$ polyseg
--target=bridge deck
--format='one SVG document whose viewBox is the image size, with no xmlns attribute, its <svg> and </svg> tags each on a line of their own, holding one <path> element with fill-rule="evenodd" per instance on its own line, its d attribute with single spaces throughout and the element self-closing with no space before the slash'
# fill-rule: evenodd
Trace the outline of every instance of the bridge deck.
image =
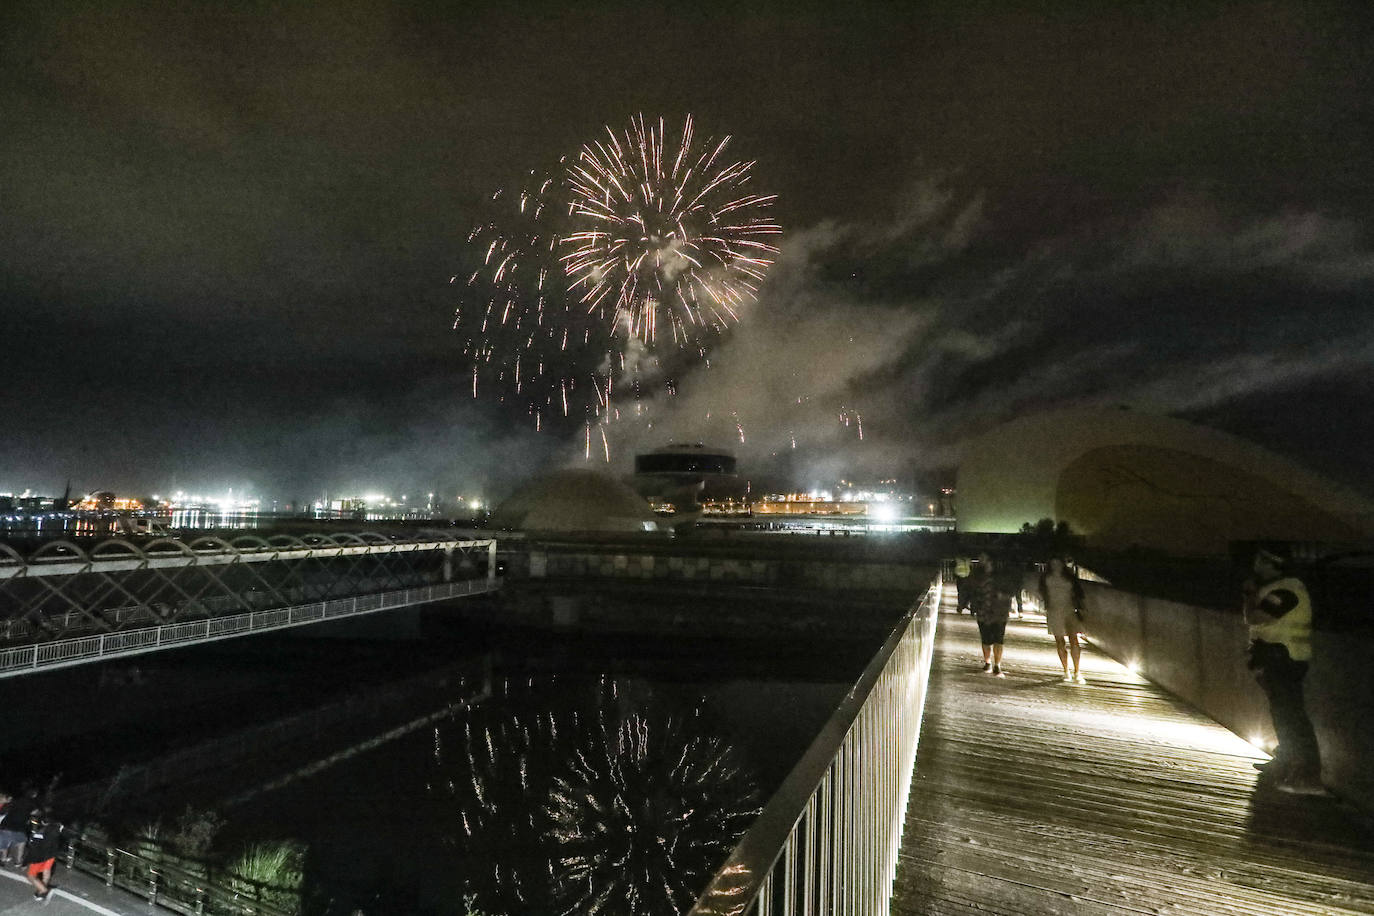
<svg viewBox="0 0 1374 916">
<path fill-rule="evenodd" d="M 1007 638 L 1005 680 L 982 674 L 977 630 L 969 616 L 942 616 L 896 880 L 892 914 L 1065 914 L 1099 916 L 1130 914 L 1374 914 L 1374 828 L 1336 800 L 1283 795 L 1259 778 L 1251 764 L 1264 756 L 1215 723 L 1172 699 L 1100 653 L 1084 650 L 1085 686 L 1062 685 L 1055 651 L 1042 623 L 1012 621 Z"/>
</svg>

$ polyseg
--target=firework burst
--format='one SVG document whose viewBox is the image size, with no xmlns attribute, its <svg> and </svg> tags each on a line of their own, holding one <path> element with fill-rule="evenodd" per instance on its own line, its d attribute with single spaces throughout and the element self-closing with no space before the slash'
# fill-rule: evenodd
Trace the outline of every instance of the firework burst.
<svg viewBox="0 0 1374 916">
<path fill-rule="evenodd" d="M 699 347 L 705 337 L 738 320 L 741 306 L 753 299 L 777 249 L 770 240 L 782 230 L 767 214 L 775 198 L 748 193 L 752 162 L 726 162 L 725 153 L 730 137 L 695 144 L 692 117 L 687 117 L 675 147 L 669 147 L 666 123 L 648 124 L 640 114 L 621 136 L 608 127 L 605 139 L 585 146 L 566 170 L 574 215 L 585 226 L 563 237 L 561 262 L 581 303 L 647 344 L 656 344 L 665 328 L 677 346 Z"/>
<path fill-rule="evenodd" d="M 552 173 L 531 172 L 518 190 L 493 194 L 493 214 L 468 235 L 471 267 L 452 281 L 464 289 L 454 322 L 473 370 L 469 381 L 474 398 L 486 391 L 526 413 L 537 430 L 551 424 L 601 422 L 618 418 L 621 399 L 637 399 L 652 385 L 673 393 L 673 373 L 702 358 L 755 296 L 777 249 L 772 242 L 782 229 L 770 216 L 774 196 L 750 193 L 753 163 L 728 158 L 729 137 L 698 142 L 690 115 L 676 133 L 639 115 L 620 133 L 607 126 L 605 137 L 587 144 Z"/>
</svg>

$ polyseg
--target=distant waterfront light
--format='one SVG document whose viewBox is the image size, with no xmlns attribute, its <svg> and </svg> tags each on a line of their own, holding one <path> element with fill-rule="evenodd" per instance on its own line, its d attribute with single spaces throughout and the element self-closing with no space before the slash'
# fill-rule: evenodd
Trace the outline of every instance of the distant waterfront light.
<svg viewBox="0 0 1374 916">
<path fill-rule="evenodd" d="M 899 515 L 897 507 L 889 503 L 880 502 L 871 509 L 869 513 L 870 517 L 875 520 L 881 522 L 892 522 L 896 521 Z"/>
</svg>

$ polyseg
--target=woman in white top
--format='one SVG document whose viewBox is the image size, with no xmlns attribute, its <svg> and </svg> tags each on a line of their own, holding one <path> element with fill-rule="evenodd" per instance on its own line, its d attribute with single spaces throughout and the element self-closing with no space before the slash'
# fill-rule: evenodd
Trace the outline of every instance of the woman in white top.
<svg viewBox="0 0 1374 916">
<path fill-rule="evenodd" d="M 1082 606 L 1082 590 L 1076 576 L 1060 557 L 1051 558 L 1040 578 L 1040 593 L 1049 632 L 1054 636 L 1065 682 L 1085 683 L 1080 671 L 1081 647 L 1079 641 L 1080 625 L 1075 611 Z M 1072 675 L 1069 669 L 1070 657 L 1072 661 Z"/>
</svg>

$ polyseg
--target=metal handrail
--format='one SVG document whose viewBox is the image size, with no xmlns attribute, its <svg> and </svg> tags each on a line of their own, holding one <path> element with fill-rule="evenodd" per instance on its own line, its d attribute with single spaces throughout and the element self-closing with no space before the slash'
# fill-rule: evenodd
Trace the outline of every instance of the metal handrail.
<svg viewBox="0 0 1374 916">
<path fill-rule="evenodd" d="M 841 913 L 865 916 L 887 913 L 896 869 L 897 855 L 915 758 L 933 648 L 942 579 L 938 577 L 920 603 L 903 618 L 694 905 L 687 916 L 785 916 Z"/>
<path fill-rule="evenodd" d="M 91 570 L 120 571 L 283 561 L 328 557 L 332 558 L 379 554 L 393 554 L 448 550 L 468 550 L 493 547 L 495 539 L 439 538 L 340 543 L 336 538 L 320 536 L 321 540 L 308 542 L 298 539 L 287 545 L 239 545 L 217 542 L 214 550 L 201 550 L 176 539 L 160 539 L 143 546 L 121 539 L 109 539 L 88 551 L 68 541 L 49 542 L 28 558 L 14 553 L 0 567 L 0 579 L 66 576 Z M 101 550 L 117 544 L 119 551 Z"/>
<path fill-rule="evenodd" d="M 0 650 L 0 678 L 89 662 L 110 657 L 135 655 L 193 643 L 202 643 L 316 623 L 326 619 L 354 616 L 494 590 L 496 583 L 488 576 L 305 604 L 102 634 L 57 640 Z"/>
<path fill-rule="evenodd" d="M 198 872 L 161 857 L 156 858 L 114 846 L 95 838 L 82 835 L 70 840 L 65 858 L 68 868 L 85 872 L 103 880 L 107 887 L 118 888 L 136 895 L 157 908 L 190 916 L 296 916 L 300 906 L 282 905 L 282 898 L 297 897 L 296 892 L 278 889 L 210 867 Z"/>
</svg>

